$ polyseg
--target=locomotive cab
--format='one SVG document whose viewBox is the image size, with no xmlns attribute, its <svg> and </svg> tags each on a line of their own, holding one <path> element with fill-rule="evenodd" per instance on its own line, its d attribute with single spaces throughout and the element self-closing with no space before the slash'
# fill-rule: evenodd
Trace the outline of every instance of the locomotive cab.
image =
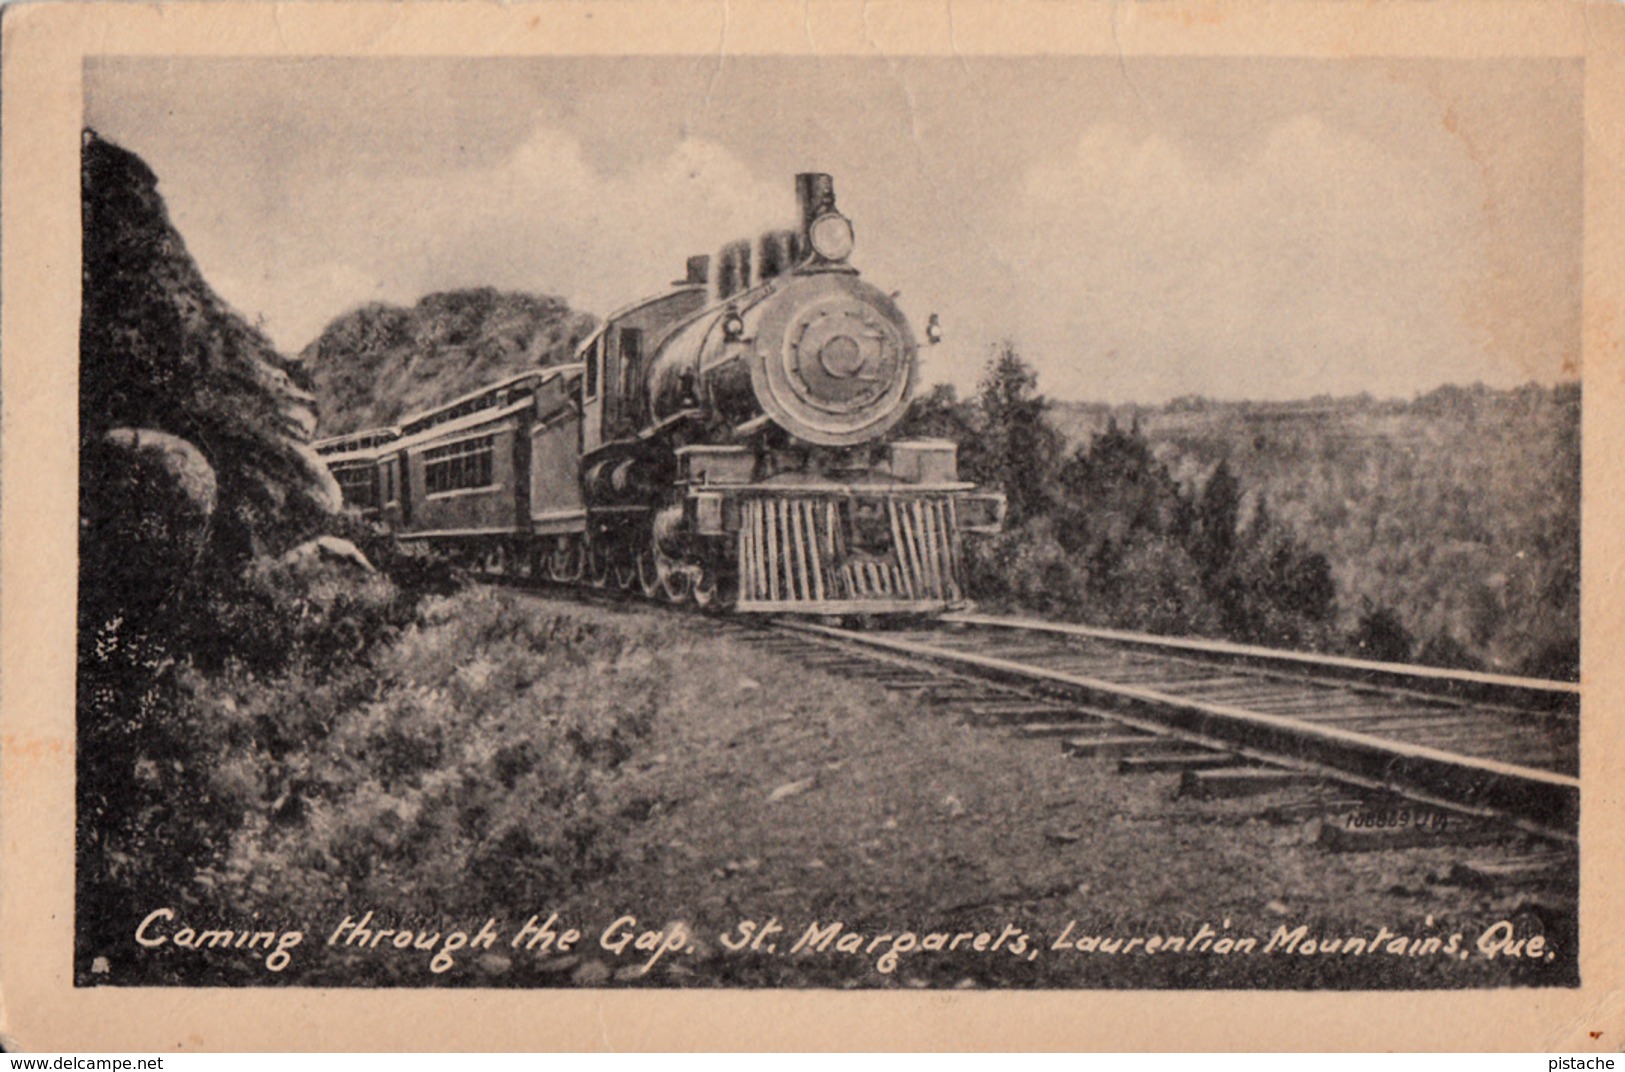
<svg viewBox="0 0 1625 1072">
<path fill-rule="evenodd" d="M 606 443 L 636 435 L 644 425 L 649 403 L 647 393 L 648 369 L 657 344 L 673 324 L 686 320 L 707 304 L 707 273 L 709 257 L 690 257 L 686 278 L 676 282 L 672 291 L 616 311 L 583 345 L 578 355 L 584 371 L 581 390 L 582 452 L 588 455 Z"/>
</svg>

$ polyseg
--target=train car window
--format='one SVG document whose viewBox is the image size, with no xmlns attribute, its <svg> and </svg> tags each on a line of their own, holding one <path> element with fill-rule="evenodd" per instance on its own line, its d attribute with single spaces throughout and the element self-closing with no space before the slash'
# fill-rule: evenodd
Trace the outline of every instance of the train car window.
<svg viewBox="0 0 1625 1072">
<path fill-rule="evenodd" d="M 425 464 L 424 468 L 426 492 L 431 495 L 466 489 L 487 487 L 494 483 L 494 436 L 483 436 L 428 450 L 424 454 Z"/>
<path fill-rule="evenodd" d="M 375 471 L 369 467 L 355 466 L 348 466 L 339 469 L 333 474 L 340 487 L 345 504 L 361 508 L 369 508 L 377 505 L 377 489 L 375 481 Z"/>
<path fill-rule="evenodd" d="M 637 367 L 641 357 L 642 330 L 637 328 L 621 328 L 620 335 L 621 374 L 621 393 L 623 398 L 631 399 L 634 394 L 634 386 L 637 376 Z"/>
<path fill-rule="evenodd" d="M 599 374 L 604 347 L 603 338 L 601 334 L 594 344 L 586 362 L 583 398 L 589 400 L 594 399 L 598 396 Z"/>
</svg>

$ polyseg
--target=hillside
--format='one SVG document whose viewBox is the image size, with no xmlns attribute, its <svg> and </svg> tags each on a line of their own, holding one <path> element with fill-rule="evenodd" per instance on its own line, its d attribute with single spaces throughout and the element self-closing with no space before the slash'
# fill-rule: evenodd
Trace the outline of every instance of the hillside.
<svg viewBox="0 0 1625 1072">
<path fill-rule="evenodd" d="M 1409 402 L 1358 397 L 1287 403 L 1227 403 L 1187 398 L 1156 408 L 1055 403 L 1050 418 L 1072 445 L 1083 445 L 1113 418 L 1126 425 L 1135 420 L 1157 456 L 1183 485 L 1199 484 L 1224 459 L 1247 493 L 1244 517 L 1262 496 L 1270 514 L 1329 557 L 1345 617 L 1358 614 L 1367 603 L 1392 607 L 1421 648 L 1431 642 L 1440 658 L 1459 645 L 1452 662 L 1476 662 L 1491 670 L 1570 677 L 1576 674 L 1579 609 L 1579 385 L 1569 384 L 1547 389 L 1532 385 L 1509 391 L 1448 386 Z"/>
<path fill-rule="evenodd" d="M 300 355 L 319 398 L 320 430 L 323 436 L 396 423 L 403 417 L 527 369 L 570 361 L 579 342 L 591 332 L 596 322 L 557 298 L 483 288 L 430 294 L 410 308 L 374 302 L 337 317 Z"/>
<path fill-rule="evenodd" d="M 204 279 L 171 222 L 154 173 L 135 155 L 87 130 L 82 147 L 83 280 L 80 332 L 81 503 L 86 525 L 87 574 L 100 566 L 93 558 L 105 535 L 110 568 L 156 580 L 131 539 L 163 556 L 175 552 L 178 524 L 203 560 L 227 566 L 307 535 L 338 508 L 338 489 L 308 444 L 315 425 L 314 400 L 298 368 L 280 357 L 266 337 L 223 301 Z M 164 514 L 158 504 L 170 496 L 187 504 L 179 514 Z"/>
<path fill-rule="evenodd" d="M 209 286 L 171 220 L 156 174 L 134 154 L 86 130 L 82 144 L 82 288 L 80 355 L 77 689 L 75 768 L 75 938 L 83 947 L 140 953 L 127 937 L 154 904 L 196 905 L 207 884 L 194 875 L 226 850 L 246 805 L 263 787 L 263 762 L 291 746 L 278 729 L 231 774 L 242 798 L 211 790 L 220 759 L 221 712 L 198 698 L 218 681 L 269 680 L 291 666 L 310 667 L 318 680 L 363 657 L 368 646 L 412 621 L 418 592 L 396 587 L 344 535 L 355 534 L 375 560 L 389 566 L 389 544 L 342 515 L 339 488 L 309 443 L 317 422 L 310 380 Z M 427 583 L 442 583 L 428 568 L 411 575 Z"/>
</svg>

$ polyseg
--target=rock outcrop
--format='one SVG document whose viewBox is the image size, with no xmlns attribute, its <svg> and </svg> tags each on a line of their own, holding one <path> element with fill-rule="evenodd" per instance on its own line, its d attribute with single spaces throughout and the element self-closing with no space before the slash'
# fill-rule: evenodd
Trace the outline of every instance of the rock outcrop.
<svg viewBox="0 0 1625 1072">
<path fill-rule="evenodd" d="M 319 400 L 321 434 L 332 435 L 397 423 L 403 417 L 526 370 L 571 361 L 578 343 L 592 332 L 596 321 L 556 298 L 481 288 L 430 294 L 410 308 L 376 303 L 363 306 L 336 318 L 299 356 Z"/>
<path fill-rule="evenodd" d="M 142 471 L 169 471 L 182 502 L 196 489 L 206 467 L 215 483 L 205 553 L 209 563 L 230 566 L 259 553 L 282 550 L 316 532 L 340 505 L 339 489 L 309 445 L 316 423 L 315 398 L 300 366 L 278 354 L 265 336 L 223 301 L 204 279 L 169 218 L 155 175 L 140 158 L 87 130 L 82 145 L 83 286 L 80 338 L 80 408 L 82 514 L 98 523 L 115 521 L 95 496 L 125 477 L 95 470 L 100 460 L 127 469 L 117 458 L 134 451 Z"/>
</svg>

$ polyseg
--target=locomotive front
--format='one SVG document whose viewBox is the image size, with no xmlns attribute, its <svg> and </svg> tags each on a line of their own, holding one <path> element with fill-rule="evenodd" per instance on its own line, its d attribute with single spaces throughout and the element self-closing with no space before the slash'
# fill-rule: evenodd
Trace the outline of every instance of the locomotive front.
<svg viewBox="0 0 1625 1072">
<path fill-rule="evenodd" d="M 764 417 L 797 441 L 824 447 L 849 447 L 878 439 L 902 418 L 913 390 L 918 348 L 908 322 L 891 298 L 863 280 L 847 262 L 854 244 L 852 224 L 836 211 L 827 175 L 800 175 L 803 229 L 769 233 L 761 242 L 757 287 L 742 286 L 750 274 L 749 247 L 738 243 L 721 253 L 718 272 L 719 305 L 672 333 L 651 370 L 651 391 L 656 421 L 695 403 L 695 386 L 708 409 L 736 429 Z"/>
<path fill-rule="evenodd" d="M 750 245 L 736 242 L 718 256 L 715 290 L 705 308 L 669 328 L 647 369 L 648 429 L 698 425 L 704 432 L 673 443 L 675 478 L 651 528 L 662 571 L 688 570 L 702 602 L 720 596 L 740 611 L 798 611 L 830 614 L 928 613 L 963 603 L 961 533 L 996 530 L 1003 512 L 1003 499 L 958 479 L 955 444 L 938 441 L 885 441 L 906 410 L 915 385 L 919 347 L 907 320 L 890 296 L 861 279 L 848 260 L 855 244 L 852 224 L 836 209 L 832 181 L 824 174 L 797 176 L 800 228 L 763 235 L 753 276 Z"/>
</svg>

